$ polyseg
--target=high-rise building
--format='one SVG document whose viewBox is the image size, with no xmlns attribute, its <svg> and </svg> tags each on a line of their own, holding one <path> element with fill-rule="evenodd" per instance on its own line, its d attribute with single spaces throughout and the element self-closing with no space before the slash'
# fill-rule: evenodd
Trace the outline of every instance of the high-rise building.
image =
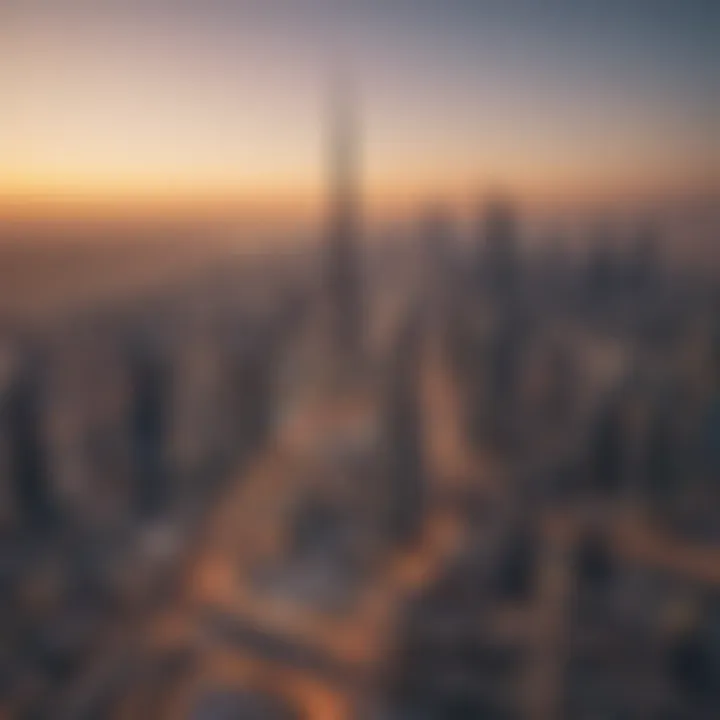
<svg viewBox="0 0 720 720">
<path fill-rule="evenodd" d="M 480 225 L 480 232 L 483 250 L 482 261 L 489 291 L 494 298 L 501 299 L 513 295 L 518 281 L 518 232 L 516 215 L 512 204 L 503 200 L 496 200 L 485 206 Z"/>
<path fill-rule="evenodd" d="M 426 483 L 422 444 L 422 423 L 419 392 L 420 374 L 419 359 L 422 337 L 421 317 L 413 315 L 399 334 L 391 362 L 386 393 L 385 417 L 386 471 L 389 534 L 400 542 L 413 540 L 417 535 L 422 525 L 426 503 Z"/>
<path fill-rule="evenodd" d="M 605 307 L 609 299 L 617 289 L 618 279 L 618 268 L 617 257 L 612 246 L 613 241 L 610 231 L 602 225 L 594 234 L 587 259 L 585 274 L 586 295 L 592 311 Z"/>
<path fill-rule="evenodd" d="M 659 238 L 653 227 L 646 227 L 641 230 L 633 241 L 628 262 L 627 279 L 629 290 L 641 295 L 650 291 L 655 283 L 659 272 Z"/>
<path fill-rule="evenodd" d="M 135 501 L 136 509 L 142 517 L 157 517 L 166 507 L 169 497 L 167 470 L 165 460 L 165 446 L 168 428 L 169 396 L 169 372 L 163 361 L 154 350 L 143 345 L 130 357 L 130 376 L 132 397 L 130 427 L 134 471 Z"/>
<path fill-rule="evenodd" d="M 678 464 L 677 441 L 674 435 L 670 416 L 665 408 L 654 408 L 648 423 L 646 439 L 644 462 L 644 475 L 642 479 L 646 485 L 650 507 L 653 517 L 662 521 L 667 520 L 677 499 L 678 483 Z"/>
<path fill-rule="evenodd" d="M 235 442 L 237 447 L 249 452 L 256 450 L 267 438 L 271 431 L 273 420 L 274 370 L 275 361 L 272 344 L 266 334 L 261 328 L 251 326 L 244 329 L 244 343 L 235 342 L 231 348 L 231 374 L 229 390 L 233 407 L 233 418 Z"/>
<path fill-rule="evenodd" d="M 362 308 L 360 283 L 359 242 L 358 174 L 357 169 L 357 138 L 351 103 L 349 87 L 337 86 L 333 100 L 330 134 L 331 149 L 330 176 L 330 203 L 327 234 L 325 277 L 329 315 L 329 331 L 334 349 L 340 357 L 350 361 L 358 356 L 362 347 Z"/>
<path fill-rule="evenodd" d="M 434 307 L 442 306 L 445 302 L 449 289 L 453 283 L 451 279 L 455 271 L 453 254 L 454 250 L 455 228 L 451 215 L 444 206 L 436 205 L 427 208 L 422 217 L 418 230 L 422 253 L 422 267 L 420 279 L 426 300 Z"/>
<path fill-rule="evenodd" d="M 622 408 L 617 401 L 609 401 L 605 407 L 601 409 L 591 429 L 589 468 L 590 480 L 592 491 L 598 495 L 605 498 L 616 497 L 621 490 L 625 471 L 625 439 L 623 423 Z"/>
<path fill-rule="evenodd" d="M 524 330 L 520 324 L 512 315 L 505 313 L 500 318 L 492 332 L 487 347 L 486 367 L 487 371 L 484 378 L 484 396 L 487 438 L 494 447 L 507 449 L 512 446 L 519 416 L 519 386 L 523 368 L 524 346 Z"/>
<path fill-rule="evenodd" d="M 5 422 L 8 435 L 9 471 L 14 492 L 14 502 L 19 512 L 22 523 L 37 531 L 47 528 L 54 515 L 53 503 L 51 498 L 47 448 L 43 427 L 44 402 L 40 370 L 36 362 L 31 359 L 20 365 L 7 390 L 5 405 Z"/>
</svg>

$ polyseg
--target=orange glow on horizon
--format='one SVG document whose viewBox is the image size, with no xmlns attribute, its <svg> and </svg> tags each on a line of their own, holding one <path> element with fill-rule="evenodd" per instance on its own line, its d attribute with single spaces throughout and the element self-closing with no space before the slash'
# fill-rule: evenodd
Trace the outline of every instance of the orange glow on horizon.
<svg viewBox="0 0 720 720">
<path fill-rule="evenodd" d="M 136 217 L 158 217 L 237 218 L 265 220 L 275 223 L 304 221 L 315 222 L 323 216 L 326 199 L 325 189 L 311 184 L 194 184 L 169 177 L 167 183 L 147 187 L 130 182 L 98 183 L 28 183 L 0 186 L 0 218 L 32 219 L 36 220 L 100 218 L 129 215 Z M 423 205 L 440 203 L 452 208 L 472 208 L 483 196 L 499 191 L 513 197 L 520 205 L 533 208 L 551 208 L 558 206 L 582 208 L 601 204 L 632 209 L 637 204 L 679 203 L 720 197 L 720 181 L 672 183 L 666 182 L 644 183 L 592 182 L 588 179 L 545 179 L 539 176 L 522 182 L 494 178 L 442 184 L 417 178 L 365 185 L 362 195 L 365 215 L 371 220 L 390 215 L 411 216 Z"/>
</svg>

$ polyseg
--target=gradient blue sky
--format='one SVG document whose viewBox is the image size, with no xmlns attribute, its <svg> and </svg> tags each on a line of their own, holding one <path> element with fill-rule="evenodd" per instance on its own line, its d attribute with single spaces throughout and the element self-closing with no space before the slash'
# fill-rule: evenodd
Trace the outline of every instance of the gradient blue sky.
<svg viewBox="0 0 720 720">
<path fill-rule="evenodd" d="M 682 191 L 716 187 L 720 174 L 717 129 L 720 125 L 720 2 L 693 0 L 517 1 L 445 0 L 265 0 L 259 1 L 5 0 L 0 7 L 0 92 L 5 110 L 0 118 L 0 192 L 90 196 L 223 193 L 262 197 L 314 196 L 322 189 L 328 90 L 338 63 L 352 75 L 363 132 L 365 183 L 371 193 L 457 194 L 487 184 L 508 186 L 521 193 Z"/>
</svg>

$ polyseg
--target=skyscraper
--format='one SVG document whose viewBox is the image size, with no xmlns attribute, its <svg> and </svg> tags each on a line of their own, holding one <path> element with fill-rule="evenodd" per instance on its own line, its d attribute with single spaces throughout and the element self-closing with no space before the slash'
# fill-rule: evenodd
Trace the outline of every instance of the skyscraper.
<svg viewBox="0 0 720 720">
<path fill-rule="evenodd" d="M 480 225 L 480 233 L 483 243 L 482 260 L 485 266 L 487 284 L 491 297 L 496 300 L 506 299 L 514 294 L 518 278 L 518 236 L 517 221 L 513 205 L 505 199 L 499 198 L 488 203 L 484 209 Z"/>
<path fill-rule="evenodd" d="M 130 358 L 130 377 L 132 397 L 130 424 L 131 442 L 135 475 L 135 502 L 137 511 L 142 518 L 156 518 L 165 510 L 169 497 L 168 479 L 164 459 L 167 432 L 170 380 L 168 369 L 155 349 L 142 344 L 135 348 Z"/>
<path fill-rule="evenodd" d="M 45 408 L 40 367 L 35 358 L 23 358 L 24 362 L 13 379 L 4 400 L 5 430 L 8 434 L 10 457 L 10 474 L 15 493 L 15 501 L 25 526 L 39 532 L 47 529 L 55 517 L 51 494 L 46 439 L 44 435 L 43 418 Z"/>
<path fill-rule="evenodd" d="M 423 337 L 422 317 L 416 312 L 412 312 L 400 329 L 389 365 L 386 389 L 384 395 L 384 431 L 387 492 L 388 529 L 392 538 L 402 543 L 414 540 L 421 529 L 426 502 L 426 482 L 423 453 L 421 408 L 420 403 L 420 356 Z"/>
<path fill-rule="evenodd" d="M 358 255 L 359 227 L 357 160 L 356 136 L 349 87 L 345 84 L 337 84 L 332 98 L 330 140 L 331 157 L 330 170 L 330 203 L 327 236 L 325 277 L 329 315 L 329 332 L 333 348 L 340 359 L 351 362 L 357 359 L 362 347 L 362 316 L 359 259 Z"/>
</svg>

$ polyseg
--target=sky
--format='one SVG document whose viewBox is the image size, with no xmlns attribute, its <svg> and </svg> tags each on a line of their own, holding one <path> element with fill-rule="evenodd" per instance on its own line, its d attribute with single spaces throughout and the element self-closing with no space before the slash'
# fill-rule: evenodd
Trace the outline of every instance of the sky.
<svg viewBox="0 0 720 720">
<path fill-rule="evenodd" d="M 148 203 L 184 198 L 276 204 L 312 203 L 321 197 L 326 179 L 331 89 L 340 77 L 351 86 L 360 134 L 362 182 L 368 197 L 459 197 L 485 187 L 503 187 L 523 196 L 706 192 L 720 188 L 720 149 L 716 138 L 720 115 L 720 2 L 696 0 L 366 0 L 2 0 L 0 7 L 0 196 L 101 202 L 122 198 Z"/>
</svg>

